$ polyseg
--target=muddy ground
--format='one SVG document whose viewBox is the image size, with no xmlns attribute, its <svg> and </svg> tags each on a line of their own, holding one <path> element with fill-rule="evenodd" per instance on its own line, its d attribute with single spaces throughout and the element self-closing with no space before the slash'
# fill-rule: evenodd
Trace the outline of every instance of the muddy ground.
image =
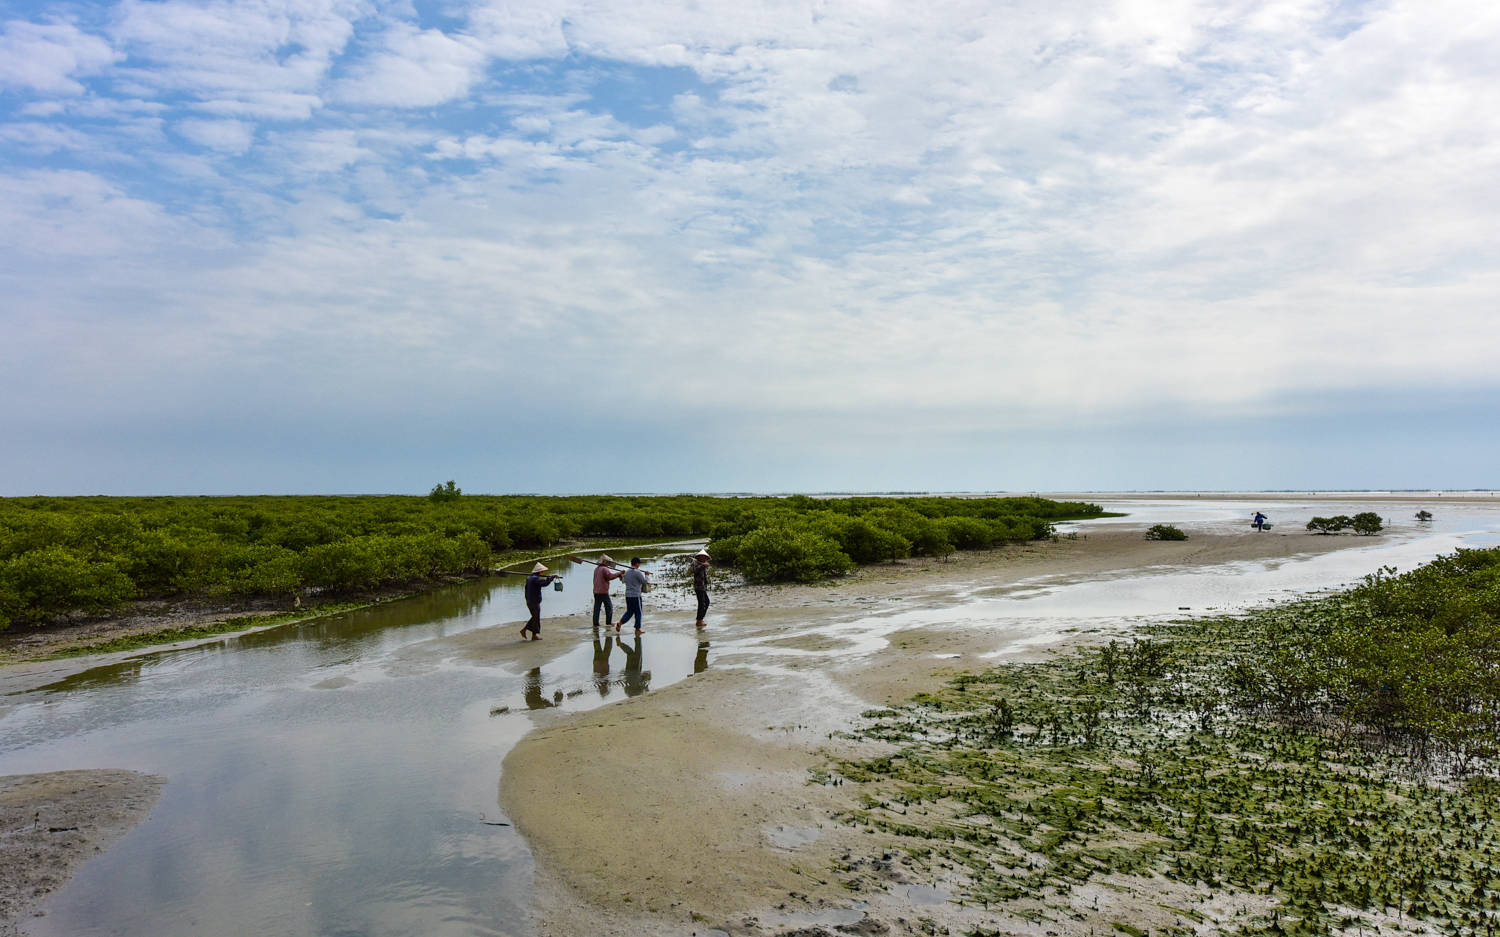
<svg viewBox="0 0 1500 937">
<path fill-rule="evenodd" d="M 868 835 L 832 819 L 849 804 L 850 789 L 810 783 L 810 772 L 850 749 L 840 732 L 865 708 L 894 703 L 959 672 L 991 666 L 1006 637 L 955 621 L 895 631 L 881 651 L 840 653 L 837 623 L 857 608 L 876 616 L 916 608 L 942 610 L 964 589 L 1001 587 L 1040 575 L 1086 578 L 1149 568 L 1207 566 L 1336 550 L 1355 545 L 1356 538 L 1313 537 L 1301 532 L 1199 536 L 1180 543 L 1145 542 L 1139 529 L 1111 528 L 1084 537 L 863 569 L 833 584 L 741 589 L 719 600 L 710 613 L 709 641 L 721 625 L 740 639 L 754 635 L 791 653 L 780 675 L 721 655 L 713 669 L 681 683 L 596 711 L 545 716 L 508 756 L 502 774 L 502 804 L 532 845 L 538 862 L 539 930 L 545 937 L 836 934 L 964 933 L 982 922 L 942 897 L 943 891 L 906 873 L 897 857 L 872 856 L 889 880 L 886 892 L 857 906 L 827 871 L 836 863 L 868 859 Z M 1132 901 L 1147 922 L 1162 896 L 1153 883 L 1116 883 L 1104 901 L 1113 914 Z M 1099 635 L 1059 634 L 1053 643 L 1099 639 Z M 1032 645 L 1006 653 L 1006 660 L 1046 651 Z"/>
<path fill-rule="evenodd" d="M 0 937 L 18 936 L 25 919 L 37 913 L 46 895 L 68 880 L 80 865 L 143 819 L 155 805 L 166 779 L 136 772 L 116 770 L 89 770 L 0 777 L 0 884 Z"/>
</svg>

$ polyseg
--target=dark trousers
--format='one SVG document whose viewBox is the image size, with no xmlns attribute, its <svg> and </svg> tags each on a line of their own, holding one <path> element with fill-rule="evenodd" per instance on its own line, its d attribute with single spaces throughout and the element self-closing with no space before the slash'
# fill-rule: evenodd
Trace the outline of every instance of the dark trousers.
<svg viewBox="0 0 1500 937">
<path fill-rule="evenodd" d="M 601 607 L 605 610 L 605 622 L 607 626 L 613 623 L 613 606 L 609 595 L 595 593 L 593 605 L 593 625 L 596 629 L 599 625 L 599 614 Z"/>
<path fill-rule="evenodd" d="M 637 596 L 625 596 L 626 610 L 619 623 L 622 626 L 634 616 L 635 620 L 635 628 L 639 630 L 642 626 L 642 612 L 641 597 Z"/>
<path fill-rule="evenodd" d="M 701 621 L 704 619 L 708 608 L 710 604 L 709 596 L 706 591 L 695 591 L 697 602 L 697 620 Z"/>
<path fill-rule="evenodd" d="M 528 600 L 526 604 L 530 612 L 530 617 L 526 625 L 524 630 L 529 630 L 538 635 L 540 634 L 541 622 L 541 604 L 540 600 L 534 601 Z"/>
</svg>

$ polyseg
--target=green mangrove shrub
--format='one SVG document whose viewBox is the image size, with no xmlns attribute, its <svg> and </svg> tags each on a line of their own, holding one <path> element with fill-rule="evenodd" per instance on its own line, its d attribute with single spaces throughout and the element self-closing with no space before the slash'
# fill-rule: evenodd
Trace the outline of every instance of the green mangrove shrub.
<svg viewBox="0 0 1500 937">
<path fill-rule="evenodd" d="M 308 590 L 357 590 L 486 568 L 496 552 L 516 549 L 543 550 L 575 537 L 635 539 L 712 536 L 716 559 L 733 564 L 736 540 L 762 527 L 780 527 L 830 540 L 849 562 L 877 562 L 913 555 L 942 555 L 962 544 L 977 546 L 1042 536 L 1054 519 L 1098 516 L 1100 506 L 1029 498 L 859 498 L 659 496 L 496 496 L 464 494 L 451 479 L 424 496 L 332 496 L 0 498 L 0 624 L 41 624 L 65 615 L 106 613 L 136 599 L 177 601 L 210 596 L 231 601 Z M 846 569 L 844 560 L 822 558 L 824 547 L 811 540 L 814 567 Z M 988 525 L 989 538 L 970 520 Z"/>
<path fill-rule="evenodd" d="M 1144 539 L 1151 541 L 1184 541 L 1188 539 L 1188 535 L 1180 529 L 1172 525 L 1164 524 L 1155 524 L 1146 531 Z"/>
<path fill-rule="evenodd" d="M 1339 515 L 1332 517 L 1313 517 L 1306 525 L 1306 530 L 1325 535 L 1336 533 L 1349 528 L 1353 519 L 1345 515 Z"/>
<path fill-rule="evenodd" d="M 832 540 L 807 530 L 796 530 L 785 527 L 767 527 L 754 530 L 744 536 L 735 552 L 735 560 L 747 580 L 754 582 L 789 581 L 813 581 L 844 573 L 856 565 Z"/>
</svg>

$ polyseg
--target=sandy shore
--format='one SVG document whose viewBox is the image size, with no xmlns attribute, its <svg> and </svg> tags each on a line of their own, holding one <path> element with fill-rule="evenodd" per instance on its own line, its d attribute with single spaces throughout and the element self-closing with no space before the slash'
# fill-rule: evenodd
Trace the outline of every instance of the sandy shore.
<svg viewBox="0 0 1500 937">
<path fill-rule="evenodd" d="M 132 771 L 92 770 L 0 777 L 0 937 L 19 935 L 24 919 L 36 913 L 43 898 L 69 878 L 82 863 L 142 820 L 156 803 L 165 779 Z"/>
<path fill-rule="evenodd" d="M 709 672 L 598 711 L 547 716 L 508 756 L 502 772 L 501 802 L 533 847 L 538 863 L 539 932 L 545 936 L 869 933 L 927 933 L 921 919 L 966 924 L 929 884 L 904 878 L 899 860 L 888 863 L 889 893 L 859 906 L 826 873 L 835 861 L 883 862 L 862 833 L 831 820 L 853 795 L 849 788 L 809 784 L 809 773 L 849 744 L 837 734 L 866 708 L 898 702 L 956 672 L 981 669 L 1000 656 L 1035 653 L 1037 644 L 1020 651 L 1003 636 L 930 615 L 921 627 L 892 630 L 879 650 L 851 647 L 841 624 L 852 617 L 898 615 L 916 608 L 941 613 L 962 592 L 1005 588 L 1040 575 L 1091 578 L 1150 567 L 1193 567 L 1331 551 L 1370 543 L 1366 538 L 1308 536 L 1304 531 L 1195 536 L 1184 543 L 1151 543 L 1134 527 L 1115 527 L 1083 537 L 956 556 L 949 562 L 921 561 L 867 568 L 832 585 L 737 589 L 716 597 L 707 638 L 746 639 L 785 650 L 784 664 L 770 668 L 723 654 Z M 1087 639 L 1087 635 L 1057 634 L 1051 643 Z"/>
</svg>

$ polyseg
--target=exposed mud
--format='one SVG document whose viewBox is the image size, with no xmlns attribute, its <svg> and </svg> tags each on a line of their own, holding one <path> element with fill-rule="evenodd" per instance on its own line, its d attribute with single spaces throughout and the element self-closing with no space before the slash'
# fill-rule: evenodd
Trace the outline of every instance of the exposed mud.
<svg viewBox="0 0 1500 937">
<path fill-rule="evenodd" d="M 166 779 L 141 773 L 116 770 L 87 770 L 0 777 L 0 937 L 20 935 L 25 918 L 37 913 L 43 898 L 70 877 L 77 867 L 144 818 L 156 802 Z"/>
<path fill-rule="evenodd" d="M 504 764 L 501 800 L 538 857 L 539 932 L 550 937 L 603 934 L 640 935 L 835 933 L 923 933 L 934 918 L 965 926 L 936 883 L 911 880 L 892 856 L 889 893 L 856 906 L 826 870 L 866 847 L 861 832 L 830 820 L 846 804 L 846 788 L 809 784 L 810 773 L 847 744 L 839 734 L 862 709 L 906 699 L 944 677 L 1068 642 L 1100 637 L 1072 628 L 1030 642 L 963 620 L 965 596 L 1012 587 L 1040 576 L 1085 579 L 1155 569 L 1188 569 L 1338 550 L 1356 541 L 1294 534 L 1195 535 L 1183 543 L 1144 543 L 1140 530 L 1118 528 L 1052 542 L 867 568 L 829 585 L 740 588 L 716 597 L 706 638 L 754 645 L 755 653 L 723 653 L 711 672 L 604 710 L 551 719 L 517 745 Z M 904 615 L 921 622 L 904 628 Z"/>
</svg>

